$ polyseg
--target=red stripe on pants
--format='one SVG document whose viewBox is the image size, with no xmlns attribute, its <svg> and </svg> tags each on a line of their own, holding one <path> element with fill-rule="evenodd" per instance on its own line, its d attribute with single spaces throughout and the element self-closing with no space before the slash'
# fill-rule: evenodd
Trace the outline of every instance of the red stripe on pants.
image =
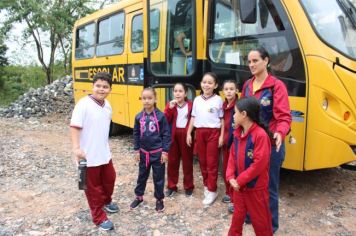
<svg viewBox="0 0 356 236">
<path fill-rule="evenodd" d="M 235 210 L 233 215 L 229 232 L 228 236 L 242 235 L 242 229 L 246 216 L 247 212 L 249 212 L 251 220 L 256 236 L 272 236 L 272 220 L 271 213 L 269 207 L 269 196 L 268 189 L 261 189 L 263 190 L 249 191 L 239 192 L 233 191 L 234 199 L 234 204 Z"/>
<path fill-rule="evenodd" d="M 229 181 L 226 180 L 226 173 L 228 162 L 228 161 L 230 150 L 225 144 L 222 148 L 223 159 L 222 164 L 223 162 L 223 179 L 225 184 L 226 190 L 226 192 L 225 190 L 226 195 L 230 196 L 231 202 L 233 201 L 233 197 L 231 185 L 230 185 Z"/>
<path fill-rule="evenodd" d="M 185 190 L 194 190 L 193 175 L 193 148 L 188 146 L 186 143 L 187 132 L 185 128 L 176 128 L 174 137 L 172 137 L 172 142 L 168 156 L 169 159 L 168 164 L 167 176 L 168 182 L 167 188 L 177 191 L 177 185 L 179 177 L 180 160 L 182 160 L 183 172 L 184 176 L 183 181 L 183 185 Z"/>
<path fill-rule="evenodd" d="M 86 178 L 87 188 L 85 192 L 90 209 L 92 217 L 93 222 L 97 225 L 101 223 L 106 220 L 107 220 L 107 216 L 104 210 L 102 209 L 104 205 L 109 203 L 113 200 L 111 198 L 114 188 L 116 173 L 111 160 L 108 164 L 103 165 L 94 167 L 87 167 L 87 173 Z"/>
<path fill-rule="evenodd" d="M 210 192 L 216 192 L 217 188 L 218 169 L 219 161 L 219 157 L 218 159 L 219 154 L 218 141 L 220 133 L 220 129 L 214 128 L 196 128 L 196 141 L 197 149 L 199 160 L 201 171 L 203 178 L 203 184 L 207 187 Z"/>
</svg>

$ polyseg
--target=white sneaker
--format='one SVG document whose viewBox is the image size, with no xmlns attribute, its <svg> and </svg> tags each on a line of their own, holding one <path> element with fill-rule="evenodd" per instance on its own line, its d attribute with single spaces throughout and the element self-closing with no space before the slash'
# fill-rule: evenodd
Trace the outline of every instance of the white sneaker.
<svg viewBox="0 0 356 236">
<path fill-rule="evenodd" d="M 205 196 L 205 199 L 208 194 L 208 192 L 209 192 L 207 187 L 205 185 L 204 188 L 204 198 Z"/>
<path fill-rule="evenodd" d="M 212 192 L 208 191 L 207 195 L 203 201 L 203 204 L 206 205 L 211 205 L 216 199 L 218 195 L 218 193 L 216 192 Z"/>
</svg>

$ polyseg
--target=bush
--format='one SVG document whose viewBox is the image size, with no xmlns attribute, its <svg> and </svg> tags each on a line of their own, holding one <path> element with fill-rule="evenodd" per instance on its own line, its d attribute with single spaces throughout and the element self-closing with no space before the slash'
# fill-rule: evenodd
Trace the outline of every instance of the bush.
<svg viewBox="0 0 356 236">
<path fill-rule="evenodd" d="M 2 71 L 0 74 L 0 106 L 7 106 L 30 88 L 36 88 L 40 87 L 45 86 L 47 82 L 45 73 L 40 66 L 36 66 L 32 65 L 28 66 L 17 66 L 11 65 L 9 66 L 3 67 Z M 62 63 L 57 63 L 54 67 L 54 80 L 55 80 L 64 76 L 64 71 Z"/>
</svg>

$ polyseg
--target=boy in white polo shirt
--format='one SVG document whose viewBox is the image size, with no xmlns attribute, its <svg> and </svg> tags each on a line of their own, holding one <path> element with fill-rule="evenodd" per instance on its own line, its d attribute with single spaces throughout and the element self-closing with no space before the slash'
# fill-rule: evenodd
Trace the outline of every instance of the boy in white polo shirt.
<svg viewBox="0 0 356 236">
<path fill-rule="evenodd" d="M 104 230 L 110 230 L 114 228 L 113 223 L 108 219 L 104 209 L 112 214 L 119 210 L 118 206 L 111 201 L 111 197 L 113 192 L 116 175 L 111 158 L 109 143 L 109 131 L 112 114 L 112 109 L 108 101 L 105 99 L 111 91 L 112 82 L 111 75 L 107 73 L 99 72 L 93 77 L 93 94 L 86 96 L 79 100 L 74 109 L 70 123 L 73 153 L 78 163 L 82 159 L 86 159 L 87 163 L 86 181 L 87 185 L 85 192 L 91 213 L 93 222 Z"/>
</svg>

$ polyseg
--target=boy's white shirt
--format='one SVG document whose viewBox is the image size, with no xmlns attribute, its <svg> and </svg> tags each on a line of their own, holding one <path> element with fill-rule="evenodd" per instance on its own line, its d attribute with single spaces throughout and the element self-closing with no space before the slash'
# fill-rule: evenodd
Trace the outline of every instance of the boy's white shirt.
<svg viewBox="0 0 356 236">
<path fill-rule="evenodd" d="M 93 98 L 87 96 L 79 100 L 73 111 L 70 126 L 75 127 L 81 128 L 80 139 L 80 147 L 85 153 L 88 167 L 92 167 L 107 164 L 111 160 L 111 156 L 109 144 L 109 134 L 110 124 L 112 116 L 112 109 L 108 101 L 105 100 L 104 106 L 100 106 Z"/>
<path fill-rule="evenodd" d="M 223 118 L 223 101 L 221 97 L 217 95 L 212 95 L 214 96 L 207 98 L 209 99 L 205 99 L 201 96 L 196 97 L 194 100 L 192 111 L 192 116 L 195 117 L 194 122 L 194 127 L 199 128 L 221 128 L 221 118 Z"/>
</svg>

